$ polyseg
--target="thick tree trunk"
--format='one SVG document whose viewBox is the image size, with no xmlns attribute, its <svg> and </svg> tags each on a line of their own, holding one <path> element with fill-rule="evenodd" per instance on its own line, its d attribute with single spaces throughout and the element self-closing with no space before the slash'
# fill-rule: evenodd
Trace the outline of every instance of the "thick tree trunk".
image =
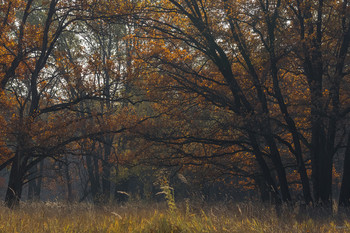
<svg viewBox="0 0 350 233">
<path fill-rule="evenodd" d="M 319 184 L 320 184 L 319 188 L 320 200 L 323 205 L 330 206 L 331 208 L 332 202 L 332 167 L 333 163 L 332 161 L 332 157 L 327 151 L 323 151 L 325 152 L 321 153 L 321 157 L 319 167 L 320 167 L 319 172 Z"/>
<path fill-rule="evenodd" d="M 271 201 L 270 189 L 268 185 L 267 185 L 265 180 L 263 176 L 261 175 L 256 175 L 254 178 L 256 184 L 259 190 L 260 194 L 260 198 L 263 203 L 271 203 L 272 199 Z"/>
<path fill-rule="evenodd" d="M 316 205 L 320 205 L 324 207 L 329 207 L 331 210 L 332 196 L 332 167 L 333 153 L 332 155 L 333 148 L 330 148 L 333 144 L 332 140 L 327 133 L 324 121 L 324 115 L 327 115 L 324 111 L 323 94 L 323 72 L 322 57 L 316 42 L 315 48 L 315 52 L 312 53 L 312 60 L 307 60 L 305 67 L 306 72 L 310 89 L 311 101 L 311 124 L 312 126 L 311 131 L 312 135 L 311 142 L 311 154 L 312 176 L 314 199 Z"/>
<path fill-rule="evenodd" d="M 311 150 L 312 168 L 312 174 L 313 188 L 315 204 L 317 205 L 328 206 L 330 207 L 332 202 L 332 156 L 327 149 L 326 142 L 327 144 L 325 133 L 323 129 L 319 123 L 315 123 L 312 130 L 312 146 Z"/>
<path fill-rule="evenodd" d="M 103 169 L 102 182 L 103 198 L 103 202 L 106 203 L 110 200 L 111 187 L 111 183 L 110 181 L 111 177 L 110 176 L 111 172 L 110 171 L 110 167 L 109 165 L 105 165 Z"/>
<path fill-rule="evenodd" d="M 91 159 L 93 155 L 88 155 L 87 157 L 86 155 L 86 160 L 88 171 L 89 178 L 91 191 L 92 196 L 94 204 L 99 204 L 101 200 L 101 190 L 98 172 L 98 160 L 95 158 Z"/>
<path fill-rule="evenodd" d="M 15 158 L 12 164 L 9 179 L 8 186 L 5 198 L 5 202 L 6 206 L 12 209 L 19 206 L 20 199 L 21 199 L 23 184 L 24 179 L 25 175 L 25 166 L 27 162 L 26 158 L 22 158 L 23 156 L 21 152 L 17 151 L 15 155 Z"/>
<path fill-rule="evenodd" d="M 350 207 L 350 135 L 348 135 L 348 139 L 346 148 L 345 153 L 344 164 L 343 175 L 340 192 L 339 201 L 339 206 L 346 207 Z"/>
</svg>

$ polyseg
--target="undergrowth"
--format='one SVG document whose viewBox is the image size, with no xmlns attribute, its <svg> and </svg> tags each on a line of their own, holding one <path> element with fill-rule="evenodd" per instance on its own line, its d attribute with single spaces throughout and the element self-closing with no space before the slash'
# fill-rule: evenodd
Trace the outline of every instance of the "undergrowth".
<svg viewBox="0 0 350 233">
<path fill-rule="evenodd" d="M 175 206 L 175 201 L 168 199 L 174 206 L 157 203 L 150 204 L 140 203 L 130 203 L 123 205 L 109 205 L 96 207 L 89 204 L 64 204 L 56 202 L 38 203 L 21 203 L 21 209 L 10 210 L 4 206 L 0 206 L 0 232 L 36 232 L 40 233 L 45 232 L 82 232 L 135 232 L 158 233 L 177 232 L 275 232 L 312 232 L 316 233 L 329 232 L 350 232 L 350 222 L 344 217 L 338 216 L 320 217 L 309 217 L 298 210 L 283 210 L 278 217 L 274 208 L 254 203 L 248 203 L 230 204 L 224 203 L 212 205 L 200 203 L 184 202 Z"/>
</svg>

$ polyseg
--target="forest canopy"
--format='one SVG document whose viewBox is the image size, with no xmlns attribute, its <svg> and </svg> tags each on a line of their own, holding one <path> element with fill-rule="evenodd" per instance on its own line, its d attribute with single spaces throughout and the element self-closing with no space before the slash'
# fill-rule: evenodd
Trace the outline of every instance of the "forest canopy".
<svg viewBox="0 0 350 233">
<path fill-rule="evenodd" d="M 68 201 L 91 199 L 96 203 L 121 200 L 128 186 L 139 187 L 138 193 L 144 198 L 151 195 L 155 184 L 149 181 L 165 176 L 176 177 L 188 186 L 202 187 L 208 184 L 228 190 L 253 193 L 263 201 L 271 201 L 277 205 L 301 201 L 306 204 L 330 206 L 335 198 L 341 206 L 349 207 L 350 203 L 350 5 L 348 1 L 275 0 L 271 1 L 186 0 L 143 1 L 107 0 L 5 0 L 0 2 L 0 174 L 6 182 L 5 204 L 11 208 L 17 206 L 26 190 L 26 200 L 39 200 L 43 189 L 62 189 Z"/>
</svg>

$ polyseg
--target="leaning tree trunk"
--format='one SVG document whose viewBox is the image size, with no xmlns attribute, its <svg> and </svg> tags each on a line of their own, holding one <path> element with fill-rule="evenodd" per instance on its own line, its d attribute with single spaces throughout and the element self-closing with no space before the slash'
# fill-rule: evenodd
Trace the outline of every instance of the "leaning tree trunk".
<svg viewBox="0 0 350 233">
<path fill-rule="evenodd" d="M 275 167 L 278 177 L 278 179 L 280 186 L 282 201 L 285 202 L 291 202 L 291 197 L 286 176 L 286 172 L 281 159 L 277 146 L 274 141 L 272 137 L 273 136 L 268 135 L 267 137 L 266 135 L 266 139 L 270 148 L 271 158 Z"/>
<path fill-rule="evenodd" d="M 272 176 L 269 168 L 262 154 L 255 136 L 252 132 L 248 132 L 249 136 L 252 146 L 256 161 L 260 168 L 262 172 L 262 175 L 265 181 L 267 186 L 269 187 L 269 191 L 276 205 L 277 206 L 278 206 L 282 203 L 282 199 L 280 194 L 279 193 L 276 183 Z"/>
</svg>

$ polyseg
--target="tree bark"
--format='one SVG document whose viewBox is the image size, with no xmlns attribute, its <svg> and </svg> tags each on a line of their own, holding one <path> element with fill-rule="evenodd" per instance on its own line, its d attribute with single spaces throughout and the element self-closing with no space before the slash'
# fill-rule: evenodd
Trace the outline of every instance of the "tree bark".
<svg viewBox="0 0 350 233">
<path fill-rule="evenodd" d="M 350 205 L 350 135 L 348 135 L 347 145 L 346 146 L 344 162 L 343 169 L 343 175 L 340 192 L 339 201 L 339 206 L 345 207 L 349 207 Z"/>
<path fill-rule="evenodd" d="M 103 200 L 104 203 L 106 203 L 110 200 L 111 192 L 111 166 L 109 162 L 110 157 L 112 149 L 112 143 L 113 139 L 109 136 L 106 136 L 105 138 L 104 151 L 104 158 L 102 180 Z"/>
<path fill-rule="evenodd" d="M 280 205 L 282 202 L 282 198 L 279 192 L 275 181 L 272 176 L 269 168 L 260 150 L 259 145 L 254 134 L 250 132 L 249 135 L 250 141 L 251 141 L 255 158 L 261 170 L 267 186 L 269 187 L 269 190 L 273 198 L 276 205 Z"/>
<path fill-rule="evenodd" d="M 260 194 L 260 200 L 264 203 L 270 203 L 272 201 L 270 197 L 271 197 L 270 193 L 270 189 L 268 185 L 267 185 L 265 180 L 263 176 L 259 174 L 254 177 L 254 179 L 256 184 L 259 190 Z"/>
<path fill-rule="evenodd" d="M 72 181 L 69 171 L 69 162 L 68 157 L 69 156 L 65 155 L 65 166 L 66 164 L 64 172 L 66 180 L 67 188 L 67 199 L 68 203 L 69 203 L 73 202 L 73 198 L 72 185 Z"/>
<path fill-rule="evenodd" d="M 25 166 L 27 162 L 27 158 L 24 157 L 21 150 L 18 150 L 15 155 L 15 157 L 11 167 L 11 170 L 9 178 L 8 186 L 5 198 L 5 204 L 8 208 L 12 209 L 18 207 L 21 198 L 24 179 L 26 170 L 25 171 Z"/>
<path fill-rule="evenodd" d="M 98 172 L 98 164 L 95 164 L 98 162 L 96 158 L 92 159 L 92 156 L 94 155 L 87 155 L 86 157 L 86 161 L 87 165 L 89 178 L 91 191 L 92 196 L 94 204 L 99 204 L 101 200 L 100 201 L 101 195 L 101 190 Z"/>
<path fill-rule="evenodd" d="M 42 184 L 43 168 L 44 164 L 44 160 L 41 160 L 39 164 L 33 166 L 31 170 L 30 168 L 30 176 L 27 178 L 30 180 L 28 184 L 28 194 L 27 199 L 30 201 L 39 201 L 40 199 L 41 190 Z"/>
</svg>

